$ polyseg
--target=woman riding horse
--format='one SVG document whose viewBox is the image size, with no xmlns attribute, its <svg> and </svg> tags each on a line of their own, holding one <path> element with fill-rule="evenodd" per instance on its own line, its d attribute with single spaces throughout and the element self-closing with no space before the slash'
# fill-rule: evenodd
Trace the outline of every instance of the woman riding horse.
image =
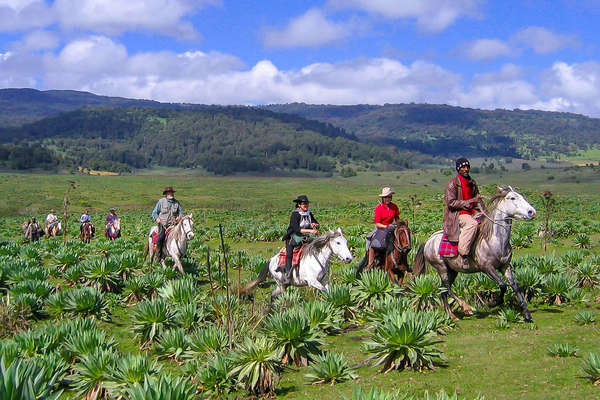
<svg viewBox="0 0 600 400">
<path fill-rule="evenodd" d="M 392 202 L 392 197 L 395 192 L 389 187 L 384 187 L 379 195 L 380 199 L 380 202 L 374 210 L 374 217 L 375 229 L 368 237 L 367 248 L 368 259 L 367 268 L 370 269 L 372 267 L 375 260 L 376 250 L 384 250 L 386 247 L 388 233 L 393 231 L 400 221 L 399 216 L 400 216 L 399 209 L 396 204 Z"/>
<path fill-rule="evenodd" d="M 288 229 L 283 239 L 286 244 L 286 259 L 285 268 L 283 272 L 283 283 L 288 285 L 291 281 L 292 261 L 294 249 L 299 246 L 308 241 L 310 235 L 318 235 L 319 224 L 312 213 L 309 209 L 309 201 L 306 195 L 300 195 L 293 201 L 296 205 L 296 209 L 292 212 Z"/>
</svg>

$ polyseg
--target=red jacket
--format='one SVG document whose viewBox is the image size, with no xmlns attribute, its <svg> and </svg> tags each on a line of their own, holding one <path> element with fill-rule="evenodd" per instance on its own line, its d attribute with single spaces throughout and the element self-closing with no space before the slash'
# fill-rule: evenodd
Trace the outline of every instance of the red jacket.
<svg viewBox="0 0 600 400">
<path fill-rule="evenodd" d="M 381 203 L 375 208 L 375 213 L 374 222 L 383 224 L 388 225 L 392 224 L 396 218 L 399 218 L 399 209 L 393 202 L 388 205 Z"/>
</svg>

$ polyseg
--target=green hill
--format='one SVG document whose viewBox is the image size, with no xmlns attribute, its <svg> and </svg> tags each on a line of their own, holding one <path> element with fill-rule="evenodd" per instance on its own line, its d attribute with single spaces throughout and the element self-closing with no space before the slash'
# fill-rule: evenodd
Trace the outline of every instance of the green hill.
<svg viewBox="0 0 600 400">
<path fill-rule="evenodd" d="M 39 168 L 73 168 L 79 166 L 110 171 L 128 171 L 155 166 L 202 168 L 218 174 L 254 171 L 273 173 L 301 170 L 329 173 L 346 164 L 385 169 L 400 169 L 410 167 L 426 159 L 421 155 L 397 151 L 391 146 L 387 147 L 358 142 L 353 136 L 331 125 L 287 114 L 280 114 L 252 107 L 232 107 L 204 106 L 202 110 L 179 110 L 164 108 L 115 107 L 85 108 L 64 113 L 29 124 L 0 130 L 0 142 L 6 143 L 0 148 L 0 160 L 4 160 L 4 167 L 20 169 Z M 35 150 L 38 154 L 41 147 L 45 156 L 27 155 Z"/>
<path fill-rule="evenodd" d="M 454 156 L 462 154 L 472 156 L 512 156 L 524 158 L 534 158 L 542 156 L 573 155 L 580 151 L 600 145 L 600 120 L 570 113 L 514 110 L 480 110 L 443 105 L 411 104 L 362 105 L 340 106 L 294 103 L 264 106 L 269 110 L 288 113 L 333 124 L 346 130 L 364 141 L 390 144 L 405 149 L 438 156 Z"/>
</svg>

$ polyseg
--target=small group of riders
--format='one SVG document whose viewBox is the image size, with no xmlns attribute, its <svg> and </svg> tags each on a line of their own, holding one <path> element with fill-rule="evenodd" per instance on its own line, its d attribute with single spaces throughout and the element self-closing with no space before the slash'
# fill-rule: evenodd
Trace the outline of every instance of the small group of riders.
<svg viewBox="0 0 600 400">
<path fill-rule="evenodd" d="M 480 196 L 477 185 L 470 175 L 470 162 L 461 156 L 455 163 L 457 174 L 449 180 L 446 186 L 444 199 L 445 203 L 443 222 L 443 229 L 448 241 L 458 243 L 458 256 L 463 264 L 468 264 L 467 258 L 478 227 L 477 215 L 486 209 Z M 292 258 L 295 249 L 310 241 L 319 231 L 319 223 L 309 208 L 310 202 L 306 195 L 300 195 L 294 200 L 295 208 L 291 214 L 288 228 L 283 238 L 286 252 L 285 265 L 281 266 L 284 282 L 290 282 L 292 273 Z M 367 265 L 372 266 L 378 253 L 384 249 L 389 235 L 401 221 L 399 207 L 391 201 L 395 192 L 389 187 L 384 187 L 378 196 L 380 200 L 374 211 L 374 222 L 375 228 L 366 238 Z M 158 259 L 164 258 L 162 251 L 165 238 L 169 230 L 184 213 L 183 207 L 175 197 L 175 191 L 171 185 L 163 190 L 164 197 L 158 200 L 151 214 L 159 229 L 153 240 L 153 249 L 158 255 Z M 46 218 L 46 234 L 61 223 L 53 208 Z M 105 219 L 107 231 L 118 219 L 115 208 L 111 208 Z M 93 234 L 95 230 L 87 208 L 80 218 L 82 234 L 85 224 L 91 224 Z M 37 223 L 34 218 L 28 224 Z"/>
</svg>

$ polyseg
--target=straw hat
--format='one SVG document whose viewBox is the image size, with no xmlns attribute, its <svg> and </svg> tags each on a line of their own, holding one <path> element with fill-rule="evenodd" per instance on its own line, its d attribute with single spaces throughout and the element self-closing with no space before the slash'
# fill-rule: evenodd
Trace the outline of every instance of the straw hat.
<svg viewBox="0 0 600 400">
<path fill-rule="evenodd" d="M 165 187 L 165 188 L 163 192 L 163 196 L 164 195 L 169 192 L 174 193 L 177 191 L 175 190 L 174 190 L 172 186 L 169 186 Z"/>
<path fill-rule="evenodd" d="M 390 187 L 384 187 L 382 190 L 381 194 L 377 195 L 380 197 L 386 197 L 391 195 L 395 193 Z"/>
</svg>

